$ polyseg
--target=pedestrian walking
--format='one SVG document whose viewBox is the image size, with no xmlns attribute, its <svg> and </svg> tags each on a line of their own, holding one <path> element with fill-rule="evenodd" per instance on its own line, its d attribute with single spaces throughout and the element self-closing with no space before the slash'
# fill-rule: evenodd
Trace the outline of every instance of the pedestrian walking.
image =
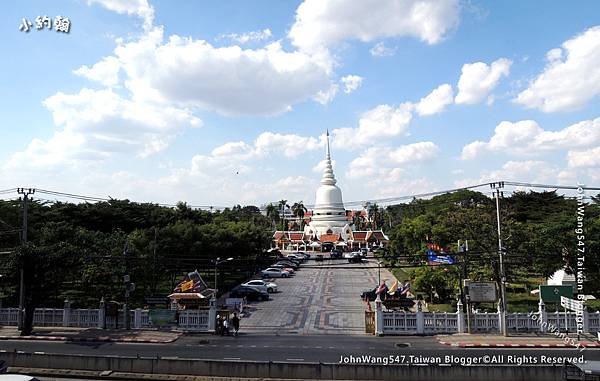
<svg viewBox="0 0 600 381">
<path fill-rule="evenodd" d="M 223 318 L 223 334 L 229 336 L 229 323 L 228 318 L 229 317 L 225 316 Z"/>
<path fill-rule="evenodd" d="M 237 336 L 238 334 L 240 322 L 240 318 L 238 317 L 237 313 L 234 313 L 233 318 L 231 319 L 234 332 L 234 336 Z"/>
<path fill-rule="evenodd" d="M 218 335 L 223 335 L 223 321 L 221 317 L 217 317 L 216 326 L 216 332 L 214 332 Z"/>
</svg>

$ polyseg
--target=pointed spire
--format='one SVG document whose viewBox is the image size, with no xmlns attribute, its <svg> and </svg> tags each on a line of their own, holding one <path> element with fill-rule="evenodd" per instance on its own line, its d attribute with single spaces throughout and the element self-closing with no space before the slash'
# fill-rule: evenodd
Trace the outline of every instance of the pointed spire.
<svg viewBox="0 0 600 381">
<path fill-rule="evenodd" d="M 337 181 L 336 180 L 333 172 L 330 152 L 329 139 L 329 133 L 326 129 L 326 148 L 325 167 L 321 181 L 321 184 L 326 185 L 335 185 Z"/>
</svg>

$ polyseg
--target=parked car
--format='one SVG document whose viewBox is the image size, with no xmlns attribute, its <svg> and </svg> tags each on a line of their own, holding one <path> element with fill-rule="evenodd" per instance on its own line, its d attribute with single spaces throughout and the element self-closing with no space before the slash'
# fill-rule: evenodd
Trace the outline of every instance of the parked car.
<svg viewBox="0 0 600 381">
<path fill-rule="evenodd" d="M 276 264 L 271 265 L 271 267 L 276 268 L 278 268 L 288 272 L 291 274 L 294 274 L 295 272 L 295 270 L 294 269 L 290 267 L 285 264 L 276 263 Z"/>
<path fill-rule="evenodd" d="M 368 254 L 368 249 L 366 248 L 362 248 L 361 247 L 360 252 L 364 259 L 365 258 L 366 258 Z"/>
<path fill-rule="evenodd" d="M 291 268 L 296 269 L 298 269 L 300 265 L 296 262 L 294 262 L 290 260 L 279 260 L 279 261 L 275 263 L 279 264 L 284 265 Z"/>
<path fill-rule="evenodd" d="M 341 259 L 342 257 L 342 251 L 333 249 L 330 253 L 330 258 L 333 259 Z"/>
<path fill-rule="evenodd" d="M 316 261 L 323 261 L 324 259 L 322 254 L 317 254 L 315 260 Z"/>
<path fill-rule="evenodd" d="M 305 260 L 311 258 L 311 255 L 307 253 L 303 252 L 298 252 L 294 253 L 291 253 L 298 256 L 302 256 Z"/>
<path fill-rule="evenodd" d="M 362 258 L 363 258 L 360 252 L 354 252 L 350 253 L 347 253 L 350 255 L 345 255 L 345 258 L 349 260 L 347 261 L 350 263 L 362 263 Z"/>
<path fill-rule="evenodd" d="M 267 282 L 261 279 L 255 279 L 242 284 L 241 286 L 250 287 L 258 290 L 263 292 L 272 293 L 277 292 L 277 286 L 275 283 L 271 282 Z"/>
<path fill-rule="evenodd" d="M 304 256 L 293 254 L 288 254 L 286 257 L 287 259 L 296 260 L 300 262 L 304 261 Z"/>
<path fill-rule="evenodd" d="M 263 292 L 251 287 L 243 286 L 244 285 L 235 287 L 230 293 L 229 296 L 232 298 L 245 298 L 250 301 L 265 301 L 269 299 L 269 295 L 268 292 Z"/>
<path fill-rule="evenodd" d="M 290 273 L 281 269 L 277 268 L 271 268 L 264 269 L 261 273 L 263 277 L 282 278 L 286 278 L 290 276 Z"/>
</svg>

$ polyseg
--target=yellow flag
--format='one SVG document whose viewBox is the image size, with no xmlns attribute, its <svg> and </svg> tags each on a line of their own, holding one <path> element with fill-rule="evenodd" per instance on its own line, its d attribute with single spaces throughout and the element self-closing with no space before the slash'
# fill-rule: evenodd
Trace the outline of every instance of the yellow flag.
<svg viewBox="0 0 600 381">
<path fill-rule="evenodd" d="M 181 291 L 183 292 L 192 289 L 194 285 L 194 281 L 192 280 L 182 283 L 181 287 Z"/>
<path fill-rule="evenodd" d="M 388 292 L 388 294 L 393 294 L 397 291 L 398 285 L 398 281 L 396 280 L 391 287 Z"/>
</svg>

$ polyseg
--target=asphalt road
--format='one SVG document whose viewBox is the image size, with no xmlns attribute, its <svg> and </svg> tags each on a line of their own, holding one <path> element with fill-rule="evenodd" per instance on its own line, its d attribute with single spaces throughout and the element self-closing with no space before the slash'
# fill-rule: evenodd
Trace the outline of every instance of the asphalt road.
<svg viewBox="0 0 600 381">
<path fill-rule="evenodd" d="M 526 348 L 522 349 L 503 348 L 469 349 L 440 345 L 434 337 L 384 337 L 380 338 L 359 336 L 323 335 L 304 336 L 300 335 L 275 336 L 271 335 L 242 335 L 238 337 L 218 337 L 207 335 L 187 335 L 170 344 L 102 343 L 79 343 L 16 341 L 0 341 L 0 349 L 11 351 L 17 350 L 29 352 L 99 355 L 146 356 L 231 360 L 316 362 L 337 363 L 344 356 L 360 356 L 364 355 L 379 356 L 401 355 L 410 356 L 444 356 L 448 354 L 459 356 L 479 356 L 485 354 L 570 356 L 584 355 L 585 360 L 600 360 L 600 349 L 587 349 L 580 353 L 575 349 Z"/>
</svg>

